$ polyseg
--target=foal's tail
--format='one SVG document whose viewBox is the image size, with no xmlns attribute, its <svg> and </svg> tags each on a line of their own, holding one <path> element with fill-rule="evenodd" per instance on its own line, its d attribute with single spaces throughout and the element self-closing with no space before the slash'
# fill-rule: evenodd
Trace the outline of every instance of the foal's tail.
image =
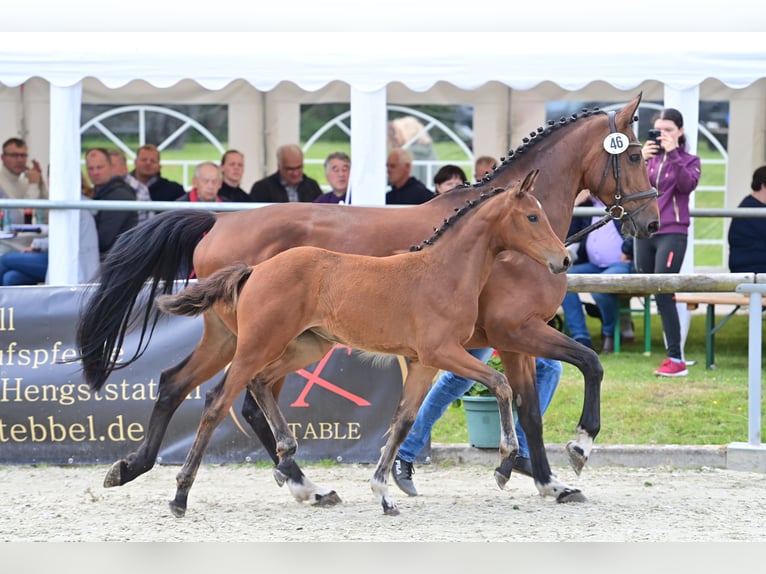
<svg viewBox="0 0 766 574">
<path fill-rule="evenodd" d="M 152 304 L 157 293 L 171 293 L 176 279 L 188 280 L 193 268 L 193 253 L 199 241 L 215 224 L 217 216 L 209 211 L 184 209 L 164 212 L 121 234 L 102 264 L 99 277 L 89 293 L 76 327 L 76 342 L 85 380 L 93 390 L 99 391 L 113 370 L 126 367 L 140 358 L 147 348 L 160 314 Z M 117 351 L 122 347 L 127 333 L 138 323 L 141 327 L 139 341 L 134 356 L 122 358 L 118 366 L 116 362 Z M 142 297 L 142 291 L 149 281 L 148 292 Z"/>
<path fill-rule="evenodd" d="M 175 315 L 196 316 L 206 311 L 213 305 L 220 302 L 228 309 L 235 310 L 240 290 L 252 273 L 252 267 L 244 264 L 236 264 L 224 268 L 199 281 L 188 286 L 176 294 L 166 294 L 158 296 L 156 300 L 157 306 L 161 311 Z"/>
</svg>

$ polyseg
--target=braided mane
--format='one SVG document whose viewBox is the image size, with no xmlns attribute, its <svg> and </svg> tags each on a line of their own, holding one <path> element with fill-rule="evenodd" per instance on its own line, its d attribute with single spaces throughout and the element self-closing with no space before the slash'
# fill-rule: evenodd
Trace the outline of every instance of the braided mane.
<svg viewBox="0 0 766 574">
<path fill-rule="evenodd" d="M 500 157 L 500 166 L 496 166 L 492 174 L 485 175 L 481 183 L 488 182 L 492 180 L 498 172 L 504 169 L 520 156 L 527 152 L 531 147 L 537 144 L 555 132 L 572 124 L 578 120 L 605 113 L 597 107 L 591 109 L 583 108 L 580 113 L 575 113 L 567 117 L 562 116 L 557 122 L 553 120 L 549 120 L 545 127 L 538 127 L 536 131 L 530 132 L 529 137 L 524 137 L 521 144 L 514 150 L 510 149 L 507 157 Z"/>
<path fill-rule="evenodd" d="M 535 132 L 530 132 L 529 137 L 524 137 L 521 144 L 514 150 L 508 150 L 508 157 L 500 157 L 500 166 L 495 166 L 493 173 L 485 175 L 481 181 L 473 184 L 469 183 L 464 184 L 464 189 L 481 187 L 492 181 L 500 171 L 505 169 L 533 146 L 537 144 L 555 132 L 572 124 L 578 120 L 605 113 L 597 107 L 591 109 L 583 108 L 580 112 L 567 117 L 562 117 L 557 121 L 549 120 L 545 127 L 538 127 Z M 431 245 L 460 218 L 484 201 L 509 188 L 494 187 L 487 193 L 482 193 L 478 199 L 467 200 L 465 207 L 455 208 L 455 214 L 445 220 L 440 227 L 434 227 L 434 234 L 419 244 L 410 247 L 409 251 L 420 251 L 425 247 Z"/>
<path fill-rule="evenodd" d="M 427 246 L 433 245 L 437 239 L 443 235 L 446 231 L 455 225 L 457 221 L 465 216 L 480 205 L 489 199 L 507 190 L 510 186 L 506 187 L 493 187 L 487 192 L 483 193 L 477 198 L 468 200 L 464 206 L 454 209 L 455 213 L 451 216 L 445 219 L 440 227 L 435 227 L 433 235 L 419 244 L 410 247 L 409 251 L 413 252 L 421 250 Z"/>
</svg>

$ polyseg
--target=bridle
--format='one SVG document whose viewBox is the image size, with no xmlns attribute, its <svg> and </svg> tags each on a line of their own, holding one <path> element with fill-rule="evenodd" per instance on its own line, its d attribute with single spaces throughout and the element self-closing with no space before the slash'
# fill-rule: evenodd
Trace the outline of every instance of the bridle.
<svg viewBox="0 0 766 574">
<path fill-rule="evenodd" d="M 622 206 L 623 196 L 623 190 L 620 174 L 619 153 L 610 153 L 598 188 L 595 194 L 591 191 L 592 195 L 599 196 L 602 189 L 611 170 L 614 175 L 616 186 L 613 205 L 606 207 L 606 214 L 601 219 L 565 240 L 565 245 L 568 246 L 579 241 L 590 232 L 603 226 L 612 220 L 621 220 L 625 217 L 635 224 L 634 217 L 649 206 L 651 201 L 659 196 L 657 190 L 653 187 L 646 191 L 640 192 L 627 196 L 628 201 L 647 200 L 632 211 L 628 211 Z M 610 128 L 610 134 L 618 133 L 615 121 L 616 110 L 607 112 Z M 628 142 L 628 147 L 641 147 L 640 142 Z M 626 148 L 623 153 L 627 152 Z"/>
</svg>

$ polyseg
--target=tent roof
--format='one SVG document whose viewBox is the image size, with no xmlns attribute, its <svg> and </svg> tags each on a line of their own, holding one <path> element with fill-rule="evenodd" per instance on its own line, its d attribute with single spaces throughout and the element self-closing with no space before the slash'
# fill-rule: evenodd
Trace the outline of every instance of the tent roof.
<svg viewBox="0 0 766 574">
<path fill-rule="evenodd" d="M 712 77 L 733 88 L 743 88 L 766 75 L 766 48 L 762 33 L 674 33 L 672 42 L 679 49 L 667 51 L 667 35 L 639 33 L 476 33 L 415 33 L 354 32 L 330 34 L 305 32 L 215 33 L 53 32 L 0 33 L 0 83 L 14 87 L 33 77 L 41 77 L 60 87 L 70 86 L 89 76 L 114 89 L 138 78 L 158 87 L 167 87 L 185 79 L 193 79 L 207 89 L 219 89 L 235 80 L 244 80 L 261 90 L 270 90 L 281 81 L 290 81 L 307 90 L 317 90 L 332 81 L 342 81 L 361 91 L 376 91 L 391 82 L 400 82 L 414 90 L 425 91 L 439 81 L 447 81 L 469 90 L 495 80 L 517 89 L 528 89 L 549 80 L 568 90 L 580 89 L 592 81 L 602 80 L 620 89 L 632 89 L 645 80 L 656 80 L 676 89 L 685 89 Z"/>
</svg>

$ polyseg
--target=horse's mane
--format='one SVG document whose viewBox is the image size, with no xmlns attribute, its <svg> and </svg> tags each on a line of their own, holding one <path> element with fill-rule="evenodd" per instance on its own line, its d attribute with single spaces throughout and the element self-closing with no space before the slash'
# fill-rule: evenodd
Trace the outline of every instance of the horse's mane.
<svg viewBox="0 0 766 574">
<path fill-rule="evenodd" d="M 536 131 L 530 132 L 529 137 L 524 137 L 521 144 L 514 150 L 510 149 L 507 157 L 500 157 L 500 166 L 495 166 L 493 173 L 485 175 L 481 181 L 473 184 L 466 183 L 461 187 L 451 191 L 448 193 L 459 193 L 466 190 L 480 188 L 489 184 L 497 177 L 499 173 L 505 170 L 533 146 L 539 143 L 552 134 L 572 124 L 578 120 L 605 113 L 597 107 L 591 109 L 583 108 L 580 113 L 575 113 L 567 117 L 562 116 L 558 121 L 549 120 L 545 127 L 538 127 Z M 508 187 L 493 187 L 488 193 L 482 192 L 478 198 L 466 200 L 466 205 L 455 209 L 455 214 L 445 219 L 440 227 L 434 227 L 434 234 L 417 245 L 411 246 L 409 251 L 420 251 L 425 247 L 431 245 L 460 218 L 484 201 L 500 192 L 505 191 Z"/>
<path fill-rule="evenodd" d="M 434 244 L 436 240 L 455 224 L 457 221 L 476 208 L 484 202 L 502 192 L 506 191 L 510 187 L 493 187 L 487 192 L 482 192 L 478 198 L 467 200 L 465 205 L 461 207 L 455 208 L 455 213 L 451 216 L 445 219 L 440 227 L 435 227 L 433 235 L 419 244 L 410 247 L 409 251 L 413 252 L 422 250 L 423 248 Z"/>
</svg>

